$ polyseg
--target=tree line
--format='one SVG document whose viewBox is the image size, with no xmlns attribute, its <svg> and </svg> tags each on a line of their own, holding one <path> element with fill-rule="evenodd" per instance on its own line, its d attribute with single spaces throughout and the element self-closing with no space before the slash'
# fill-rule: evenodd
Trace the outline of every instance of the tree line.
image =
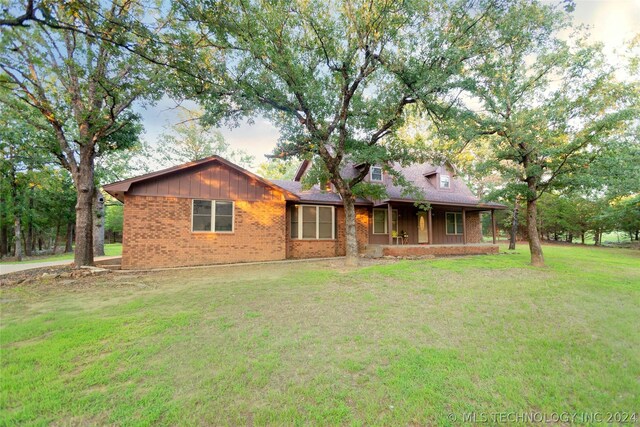
<svg viewBox="0 0 640 427">
<path fill-rule="evenodd" d="M 630 46 L 627 57 L 620 60 L 627 73 L 609 63 L 600 46 L 589 43 L 585 33 L 571 24 L 572 1 L 550 4 L 529 0 L 470 0 L 280 1 L 212 0 L 205 5 L 187 0 L 168 3 L 125 0 L 56 3 L 26 0 L 3 10 L 0 17 L 0 104 L 13 116 L 12 128 L 21 129 L 4 137 L 8 147 L 38 146 L 69 174 L 75 194 L 75 265 L 93 263 L 95 229 L 101 225 L 99 182 L 95 164 L 119 160 L 117 154 L 138 147 L 141 124 L 134 107 L 156 102 L 162 96 L 196 101 L 204 110 L 201 121 L 205 126 L 237 123 L 244 118 L 263 115 L 279 127 L 282 137 L 272 156 L 279 159 L 312 159 L 312 180 L 332 183 L 343 199 L 346 219 L 347 264 L 357 263 L 354 203 L 356 196 L 378 194 L 382 189 L 363 181 L 372 165 L 381 165 L 393 175 L 392 164 L 447 158 L 455 162 L 472 153 L 468 175 L 477 181 L 492 174 L 500 177 L 490 197 L 523 204 L 532 264 L 543 265 L 538 207 L 548 195 L 577 190 L 590 199 L 610 191 L 590 165 L 601 162 L 621 163 L 617 148 L 631 148 L 631 159 L 638 154 L 638 38 Z M 363 165 L 357 176 L 343 174 L 347 161 Z M 637 195 L 637 181 L 628 188 L 619 197 Z M 31 139 L 21 131 L 27 128 L 38 137 Z M 411 189 L 397 174 L 395 180 Z"/>
</svg>

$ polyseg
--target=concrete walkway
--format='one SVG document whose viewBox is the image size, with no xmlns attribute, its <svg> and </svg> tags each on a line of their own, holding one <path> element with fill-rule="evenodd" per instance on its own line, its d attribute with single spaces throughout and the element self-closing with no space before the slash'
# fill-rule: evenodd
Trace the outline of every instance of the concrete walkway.
<svg viewBox="0 0 640 427">
<path fill-rule="evenodd" d="M 72 264 L 73 260 L 60 260 L 58 261 L 40 262 L 26 263 L 4 264 L 0 264 L 0 275 L 12 273 L 32 269 L 54 266 L 61 266 L 68 265 Z M 100 262 L 109 260 L 113 260 L 121 258 L 121 256 L 103 256 L 101 257 L 97 257 L 93 260 L 96 262 Z"/>
</svg>

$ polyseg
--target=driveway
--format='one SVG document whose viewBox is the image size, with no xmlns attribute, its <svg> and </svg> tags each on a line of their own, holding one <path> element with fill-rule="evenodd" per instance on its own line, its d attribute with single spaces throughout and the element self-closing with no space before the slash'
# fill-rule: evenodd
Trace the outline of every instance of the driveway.
<svg viewBox="0 0 640 427">
<path fill-rule="evenodd" d="M 40 262 L 30 263 L 2 264 L 0 264 L 0 275 L 12 273 L 20 271 L 45 267 L 65 265 L 69 265 L 74 261 L 70 260 L 61 260 L 59 261 Z M 94 261 L 97 262 L 119 259 L 122 256 L 104 256 L 100 257 L 96 257 Z"/>
</svg>

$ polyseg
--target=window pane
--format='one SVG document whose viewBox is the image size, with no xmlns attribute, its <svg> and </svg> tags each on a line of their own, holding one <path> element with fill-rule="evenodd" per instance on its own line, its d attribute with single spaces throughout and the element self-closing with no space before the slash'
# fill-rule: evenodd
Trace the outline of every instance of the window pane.
<svg viewBox="0 0 640 427">
<path fill-rule="evenodd" d="M 211 216 L 194 216 L 193 219 L 193 231 L 211 231 Z"/>
<path fill-rule="evenodd" d="M 319 220 L 321 223 L 332 222 L 332 208 L 330 207 L 320 207 L 318 208 L 319 212 Z"/>
<path fill-rule="evenodd" d="M 332 239 L 333 219 L 333 209 L 330 207 L 318 207 L 319 223 L 319 238 L 324 239 Z"/>
<path fill-rule="evenodd" d="M 374 181 L 382 181 L 382 168 L 378 167 L 372 167 L 371 170 L 371 180 Z"/>
<path fill-rule="evenodd" d="M 330 223 L 320 223 L 319 226 L 319 238 L 322 239 L 331 239 L 332 237 L 332 224 Z"/>
<path fill-rule="evenodd" d="M 441 175 L 440 178 L 440 184 L 441 188 L 449 188 L 450 186 L 450 177 L 447 175 Z"/>
<path fill-rule="evenodd" d="M 316 233 L 316 217 L 317 211 L 316 206 L 302 206 L 303 224 L 303 233 L 302 238 L 317 238 Z"/>
<path fill-rule="evenodd" d="M 224 216 L 216 215 L 215 224 L 215 231 L 222 232 L 228 232 L 233 231 L 232 223 L 233 221 L 233 217 L 231 216 Z"/>
<path fill-rule="evenodd" d="M 463 234 L 463 226 L 462 213 L 457 213 L 456 216 L 456 233 L 459 234 Z"/>
<path fill-rule="evenodd" d="M 233 213 L 233 202 L 220 201 L 216 201 L 216 215 L 232 215 Z"/>
<path fill-rule="evenodd" d="M 194 200 L 193 203 L 193 214 L 196 215 L 211 215 L 211 201 L 205 200 Z"/>
<path fill-rule="evenodd" d="M 456 234 L 455 219 L 455 214 L 450 213 L 446 213 L 446 220 L 447 234 Z"/>
<path fill-rule="evenodd" d="M 386 210 L 373 210 L 373 232 L 377 234 L 386 234 L 387 214 Z"/>
<path fill-rule="evenodd" d="M 294 238 L 298 238 L 298 214 L 299 210 L 298 206 L 293 206 L 291 212 L 291 237 Z"/>
<path fill-rule="evenodd" d="M 303 222 L 303 238 L 314 239 L 316 238 L 316 225 L 315 221 L 311 223 L 309 222 Z"/>
<path fill-rule="evenodd" d="M 315 224 L 316 218 L 316 207 L 314 206 L 303 206 L 303 222 L 314 222 Z"/>
<path fill-rule="evenodd" d="M 398 211 L 392 211 L 392 230 L 398 232 Z"/>
</svg>

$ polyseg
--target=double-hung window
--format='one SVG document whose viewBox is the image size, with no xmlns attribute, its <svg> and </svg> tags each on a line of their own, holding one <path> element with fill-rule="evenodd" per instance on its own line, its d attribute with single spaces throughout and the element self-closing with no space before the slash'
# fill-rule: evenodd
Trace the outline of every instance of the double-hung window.
<svg viewBox="0 0 640 427">
<path fill-rule="evenodd" d="M 298 239 L 309 239 L 326 240 L 335 239 L 335 208 L 331 206 L 303 205 L 296 205 L 292 207 L 291 216 L 291 238 Z"/>
<path fill-rule="evenodd" d="M 382 167 L 378 166 L 372 166 L 370 170 L 370 181 L 373 182 L 382 182 L 383 180 L 383 172 Z"/>
<path fill-rule="evenodd" d="M 440 188 L 447 189 L 451 188 L 450 187 L 450 176 L 448 175 L 440 175 Z"/>
<path fill-rule="evenodd" d="M 192 207 L 192 232 L 215 232 L 230 233 L 234 231 L 234 202 L 230 201 L 208 200 L 193 200 Z"/>
<path fill-rule="evenodd" d="M 446 235 L 463 235 L 463 226 L 462 213 L 452 212 L 446 212 Z"/>
<path fill-rule="evenodd" d="M 388 234 L 388 213 L 387 209 L 373 209 L 373 234 Z M 398 233 L 398 211 L 394 209 L 392 212 L 392 230 Z"/>
</svg>

